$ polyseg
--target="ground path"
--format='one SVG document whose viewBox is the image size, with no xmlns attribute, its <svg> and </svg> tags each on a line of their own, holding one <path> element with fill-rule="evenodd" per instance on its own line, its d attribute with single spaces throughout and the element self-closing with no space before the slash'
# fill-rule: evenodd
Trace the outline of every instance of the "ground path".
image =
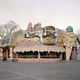
<svg viewBox="0 0 80 80">
<path fill-rule="evenodd" d="M 80 80 L 80 61 L 72 61 L 68 62 L 64 61 L 63 62 L 53 63 L 19 63 L 13 62 L 15 63 L 5 62 L 0 62 L 0 80 Z"/>
</svg>

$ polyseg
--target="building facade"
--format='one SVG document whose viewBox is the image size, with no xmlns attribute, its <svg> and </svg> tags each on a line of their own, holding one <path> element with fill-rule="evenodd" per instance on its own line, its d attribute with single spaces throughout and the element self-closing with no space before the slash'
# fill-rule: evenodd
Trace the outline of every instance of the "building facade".
<svg viewBox="0 0 80 80">
<path fill-rule="evenodd" d="M 0 50 L 0 59 L 1 61 L 22 62 L 57 62 L 63 60 L 67 60 L 67 61 L 74 58 L 75 60 L 76 53 L 75 55 L 71 54 L 74 52 L 75 54 L 76 45 L 76 41 L 74 33 L 72 32 L 69 33 L 56 28 L 52 26 L 47 26 L 43 28 L 40 27 L 35 29 L 34 29 L 31 28 L 31 31 L 29 27 L 26 31 L 20 30 L 16 32 L 11 35 L 8 35 L 4 37 L 1 41 Z"/>
</svg>

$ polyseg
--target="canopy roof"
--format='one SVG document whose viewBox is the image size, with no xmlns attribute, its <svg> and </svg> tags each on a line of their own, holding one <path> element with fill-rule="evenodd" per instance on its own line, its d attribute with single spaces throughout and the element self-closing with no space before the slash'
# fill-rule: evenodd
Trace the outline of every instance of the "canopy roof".
<svg viewBox="0 0 80 80">
<path fill-rule="evenodd" d="M 19 52 L 32 51 L 39 51 L 43 52 L 44 51 L 48 51 L 61 52 L 65 52 L 65 49 L 61 46 L 48 45 L 44 45 L 40 44 L 42 45 L 36 45 L 24 46 L 19 46 L 15 47 L 13 51 L 15 52 Z"/>
</svg>

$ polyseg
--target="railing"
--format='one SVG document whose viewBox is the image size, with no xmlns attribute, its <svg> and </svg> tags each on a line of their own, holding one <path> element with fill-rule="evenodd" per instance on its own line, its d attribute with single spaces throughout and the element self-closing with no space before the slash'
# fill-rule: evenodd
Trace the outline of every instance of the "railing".
<svg viewBox="0 0 80 80">
<path fill-rule="evenodd" d="M 51 56 L 41 55 L 40 58 L 51 58 L 49 59 L 54 58 L 60 58 L 60 56 Z"/>
<path fill-rule="evenodd" d="M 19 55 L 19 58 L 38 58 L 38 55 Z"/>
<path fill-rule="evenodd" d="M 19 58 L 38 58 L 38 55 L 19 55 Z M 51 56 L 41 55 L 40 58 L 51 58 L 49 59 L 54 58 L 60 58 L 60 56 Z"/>
</svg>

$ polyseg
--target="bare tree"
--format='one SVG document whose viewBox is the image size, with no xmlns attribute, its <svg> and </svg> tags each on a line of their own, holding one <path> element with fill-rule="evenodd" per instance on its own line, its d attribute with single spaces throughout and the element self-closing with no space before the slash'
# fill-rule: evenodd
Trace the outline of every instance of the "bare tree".
<svg viewBox="0 0 80 80">
<path fill-rule="evenodd" d="M 18 25 L 13 21 L 10 21 L 6 24 L 0 25 L 0 37 L 4 36 L 9 34 L 10 35 L 17 29 Z"/>
</svg>

